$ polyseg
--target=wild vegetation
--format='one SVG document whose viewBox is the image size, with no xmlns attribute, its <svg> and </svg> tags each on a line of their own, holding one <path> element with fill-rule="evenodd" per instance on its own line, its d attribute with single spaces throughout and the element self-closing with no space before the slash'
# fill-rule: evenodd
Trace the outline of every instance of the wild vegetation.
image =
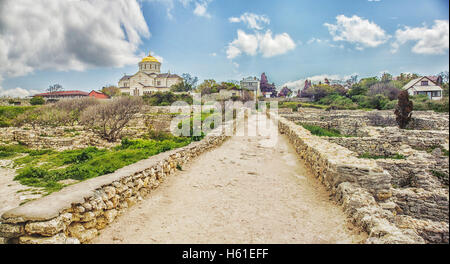
<svg viewBox="0 0 450 264">
<path fill-rule="evenodd" d="M 150 133 L 147 139 L 123 139 L 121 144 L 111 149 L 99 149 L 95 147 L 90 147 L 78 150 L 68 150 L 59 152 L 52 150 L 32 150 L 24 146 L 18 145 L 0 146 L 0 157 L 7 158 L 18 157 L 14 161 L 14 166 L 18 168 L 18 175 L 14 178 L 22 184 L 34 187 L 43 187 L 49 193 L 59 190 L 65 185 L 59 181 L 70 179 L 82 181 L 91 178 L 114 172 L 118 169 L 162 152 L 188 145 L 192 140 L 188 138 L 175 137 L 168 134 L 160 134 L 156 137 Z M 16 157 L 21 154 L 26 156 Z"/>
<path fill-rule="evenodd" d="M 339 130 L 335 129 L 327 129 L 317 126 L 309 124 L 301 123 L 300 125 L 311 132 L 311 134 L 322 137 L 349 137 L 351 136 L 341 134 L 341 133 Z"/>
<path fill-rule="evenodd" d="M 121 97 L 108 102 L 104 102 L 90 106 L 81 113 L 79 120 L 81 124 L 90 129 L 102 137 L 102 138 L 112 142 L 116 141 L 119 137 L 121 132 L 133 117 L 136 114 L 141 110 L 143 103 L 142 99 L 138 97 Z"/>
<path fill-rule="evenodd" d="M 312 98 L 315 104 L 331 106 L 335 109 L 372 109 L 385 110 L 394 109 L 398 103 L 398 97 L 403 88 L 409 81 L 419 77 L 417 74 L 401 74 L 395 81 L 391 74 L 385 73 L 380 77 L 375 77 L 363 78 L 358 82 L 354 81 L 349 90 L 344 89 L 343 85 L 333 85 L 320 83 L 312 86 L 303 91 L 302 96 Z M 444 92 L 444 98 L 438 101 L 429 99 L 424 95 L 411 96 L 410 98 L 414 105 L 414 110 L 433 110 L 437 112 L 449 112 L 448 82 L 448 78 L 444 78 L 444 82 L 442 85 Z M 449 73 L 440 73 L 444 75 Z"/>
<path fill-rule="evenodd" d="M 0 106 L 0 127 L 8 127 L 13 126 L 15 121 L 14 120 L 19 116 L 36 108 L 37 107 L 31 106 Z"/>
</svg>

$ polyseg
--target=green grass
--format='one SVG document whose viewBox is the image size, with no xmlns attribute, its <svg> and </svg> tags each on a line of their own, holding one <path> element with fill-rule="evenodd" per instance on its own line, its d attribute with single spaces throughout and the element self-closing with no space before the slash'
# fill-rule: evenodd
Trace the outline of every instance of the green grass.
<svg viewBox="0 0 450 264">
<path fill-rule="evenodd" d="M 441 171 L 437 171 L 433 170 L 431 172 L 433 176 L 437 177 L 440 181 L 442 181 L 448 185 L 448 176 L 449 178 L 448 174 L 445 173 Z"/>
<path fill-rule="evenodd" d="M 200 114 L 196 114 L 192 115 L 189 119 L 190 134 L 191 136 L 187 138 L 191 138 L 194 141 L 198 141 L 202 140 L 205 136 L 205 133 L 202 131 L 200 136 L 193 136 L 194 132 L 194 118 L 199 119 L 201 120 L 200 124 L 201 124 L 199 129 L 201 132 L 201 127 L 203 123 L 208 117 L 216 115 L 219 115 L 219 113 L 214 113 L 213 110 L 209 110 L 211 111 L 205 111 Z M 218 127 L 214 122 L 211 122 L 210 126 L 210 130 Z M 182 129 L 183 121 L 180 121 L 178 125 L 178 129 Z M 186 120 L 188 119 L 187 117 Z"/>
<path fill-rule="evenodd" d="M 351 136 L 341 134 L 340 131 L 339 131 L 335 129 L 327 129 L 317 126 L 308 124 L 300 123 L 300 125 L 311 132 L 311 134 L 322 137 L 349 137 Z"/>
<path fill-rule="evenodd" d="M 12 123 L 15 118 L 19 115 L 28 111 L 35 108 L 35 106 L 0 106 L 0 127 L 8 127 L 12 126 Z"/>
<path fill-rule="evenodd" d="M 390 156 L 386 156 L 372 155 L 368 153 L 361 154 L 363 155 L 358 156 L 358 158 L 373 159 L 393 159 L 402 160 L 407 158 L 404 155 L 396 153 L 396 154 Z"/>
<path fill-rule="evenodd" d="M 19 148 L 15 150 L 30 154 L 15 160 L 13 165 L 23 167 L 17 170 L 18 174 L 14 179 L 19 181 L 21 184 L 34 187 L 43 187 L 49 193 L 59 190 L 65 186 L 57 182 L 68 179 L 80 180 L 81 181 L 114 172 L 118 169 L 154 155 L 173 149 L 185 146 L 191 142 L 191 138 L 178 138 L 173 136 L 160 141 L 152 139 L 147 140 L 143 139 L 130 140 L 126 139 L 122 140 L 121 145 L 110 149 L 99 149 L 95 147 L 90 147 L 78 150 L 69 150 L 60 152 L 49 150 L 36 151 Z"/>
</svg>

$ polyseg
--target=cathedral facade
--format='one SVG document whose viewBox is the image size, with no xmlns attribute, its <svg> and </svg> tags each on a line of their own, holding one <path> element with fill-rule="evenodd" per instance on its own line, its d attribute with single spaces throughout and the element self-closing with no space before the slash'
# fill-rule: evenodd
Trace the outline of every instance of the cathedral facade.
<svg viewBox="0 0 450 264">
<path fill-rule="evenodd" d="M 122 77 L 119 81 L 118 86 L 123 94 L 134 96 L 141 96 L 150 94 L 156 92 L 165 92 L 170 91 L 170 87 L 173 85 L 183 81 L 181 77 L 175 74 L 167 73 L 161 73 L 160 71 L 161 63 L 155 58 L 151 54 L 150 53 L 147 57 L 143 58 L 139 65 L 139 70 L 136 74 L 132 75 L 126 75 Z"/>
</svg>

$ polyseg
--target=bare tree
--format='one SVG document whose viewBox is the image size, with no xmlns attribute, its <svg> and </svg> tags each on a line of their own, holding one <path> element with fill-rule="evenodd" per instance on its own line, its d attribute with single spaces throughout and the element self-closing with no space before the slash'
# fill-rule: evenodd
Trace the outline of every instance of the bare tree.
<svg viewBox="0 0 450 264">
<path fill-rule="evenodd" d="M 116 141 L 119 137 L 122 130 L 133 117 L 137 113 L 141 110 L 143 103 L 142 99 L 138 97 L 120 97 L 107 102 L 103 102 L 97 105 L 91 106 L 82 112 L 80 119 L 80 123 L 91 129 L 103 138 L 111 142 Z"/>
<path fill-rule="evenodd" d="M 55 85 L 50 85 L 48 89 L 46 90 L 51 93 L 59 91 L 62 91 L 63 90 L 63 86 L 59 84 L 53 84 Z"/>
</svg>

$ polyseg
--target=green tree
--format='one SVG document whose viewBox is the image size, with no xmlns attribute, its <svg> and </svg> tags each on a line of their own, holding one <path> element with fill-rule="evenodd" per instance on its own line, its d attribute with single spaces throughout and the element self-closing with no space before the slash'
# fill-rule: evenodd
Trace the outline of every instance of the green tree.
<svg viewBox="0 0 450 264">
<path fill-rule="evenodd" d="M 101 92 L 111 97 L 121 96 L 121 92 L 120 89 L 116 86 L 112 85 L 110 85 L 103 87 L 101 90 Z"/>
<path fill-rule="evenodd" d="M 218 85 L 215 80 L 211 79 L 207 79 L 209 80 L 206 80 L 198 86 L 197 90 L 201 93 L 204 94 L 209 94 L 218 92 L 218 88 L 217 90 Z"/>
<path fill-rule="evenodd" d="M 169 89 L 173 92 L 188 92 L 194 90 L 198 81 L 198 77 L 194 77 L 187 73 L 183 73 L 185 74 L 182 74 L 183 81 L 171 86 L 171 89 Z"/>
<path fill-rule="evenodd" d="M 45 102 L 44 98 L 40 96 L 35 96 L 37 97 L 33 97 L 30 101 L 30 104 L 33 105 L 43 105 Z"/>
<path fill-rule="evenodd" d="M 392 75 L 386 72 L 384 73 L 383 73 L 381 78 L 381 82 L 385 82 L 384 83 L 392 81 L 393 78 Z"/>
</svg>

